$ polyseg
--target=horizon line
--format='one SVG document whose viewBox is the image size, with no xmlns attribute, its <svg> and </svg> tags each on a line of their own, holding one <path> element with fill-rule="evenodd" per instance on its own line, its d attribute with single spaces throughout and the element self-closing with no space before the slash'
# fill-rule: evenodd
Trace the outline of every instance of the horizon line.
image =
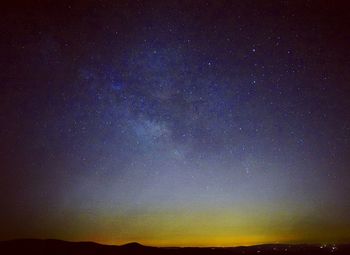
<svg viewBox="0 0 350 255">
<path fill-rule="evenodd" d="M 59 239 L 51 238 L 16 238 L 12 239 L 0 240 L 0 242 L 23 241 L 27 240 L 38 241 L 57 241 L 73 243 L 91 243 L 99 245 L 121 247 L 129 245 L 136 245 L 144 247 L 155 248 L 234 248 L 247 247 L 264 246 L 271 245 L 294 246 L 326 246 L 324 247 L 331 246 L 335 246 L 350 245 L 350 242 L 321 242 L 309 243 L 305 242 L 291 243 L 280 243 L 282 242 L 274 243 L 261 243 L 245 245 L 244 244 L 240 245 L 226 246 L 204 246 L 200 245 L 194 246 L 180 246 L 172 245 L 166 246 L 148 245 L 135 241 L 120 244 L 114 243 L 116 244 L 102 243 L 98 242 L 89 240 L 83 240 L 75 241 Z"/>
</svg>

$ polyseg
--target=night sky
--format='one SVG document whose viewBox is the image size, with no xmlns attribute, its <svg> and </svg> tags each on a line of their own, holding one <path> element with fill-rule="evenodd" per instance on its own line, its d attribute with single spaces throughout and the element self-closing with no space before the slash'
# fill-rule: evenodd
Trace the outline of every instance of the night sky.
<svg viewBox="0 0 350 255">
<path fill-rule="evenodd" d="M 135 241 L 148 245 L 167 246 L 229 246 L 265 243 L 333 243 L 350 242 L 350 38 L 349 6 L 343 1 L 226 1 L 136 1 L 25 1 L 1 3 L 0 75 L 0 240 L 19 238 L 55 238 L 67 240 L 88 240 L 102 243 L 119 244 Z"/>
</svg>

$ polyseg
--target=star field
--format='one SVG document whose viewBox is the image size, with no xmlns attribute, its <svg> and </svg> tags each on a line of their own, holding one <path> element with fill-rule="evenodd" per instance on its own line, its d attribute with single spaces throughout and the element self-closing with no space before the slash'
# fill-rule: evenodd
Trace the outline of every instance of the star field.
<svg viewBox="0 0 350 255">
<path fill-rule="evenodd" d="M 32 4 L 21 3 L 7 4 L 2 11 L 1 78 L 0 188 L 2 209 L 0 213 L 0 239 L 27 237 L 90 240 L 105 243 L 124 243 L 133 241 L 162 246 L 173 245 L 227 246 L 277 242 L 304 243 L 337 243 L 350 241 L 349 159 L 350 151 L 349 30 L 345 4 L 320 1 L 127 1 L 66 2 L 54 3 L 39 1 Z"/>
</svg>

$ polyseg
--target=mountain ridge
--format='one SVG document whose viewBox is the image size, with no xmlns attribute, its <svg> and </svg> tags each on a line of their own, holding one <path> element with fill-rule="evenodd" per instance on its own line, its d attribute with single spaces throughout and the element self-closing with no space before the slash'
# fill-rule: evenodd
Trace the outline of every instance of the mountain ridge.
<svg viewBox="0 0 350 255">
<path fill-rule="evenodd" d="M 0 241 L 0 254 L 19 254 L 24 255 L 28 254 L 43 255 L 47 254 L 54 255 L 59 255 L 63 254 L 68 255 L 131 255 L 135 254 L 142 255 L 200 255 L 231 255 L 242 254 L 277 255 L 281 254 L 286 255 L 291 254 L 295 255 L 304 254 L 312 255 L 333 254 L 350 255 L 350 244 L 330 245 L 304 244 L 261 244 L 249 246 L 215 247 L 162 247 L 146 246 L 137 242 L 133 242 L 120 245 L 109 245 L 88 241 L 81 241 L 77 242 L 54 239 L 13 239 L 9 240 Z"/>
</svg>

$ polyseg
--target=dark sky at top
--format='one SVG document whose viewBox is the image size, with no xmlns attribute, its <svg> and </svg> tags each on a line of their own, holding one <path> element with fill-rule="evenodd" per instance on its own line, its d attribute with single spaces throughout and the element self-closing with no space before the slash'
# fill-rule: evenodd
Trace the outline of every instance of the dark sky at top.
<svg viewBox="0 0 350 255">
<path fill-rule="evenodd" d="M 25 237 L 58 238 L 72 240 L 90 240 L 108 243 L 136 241 L 154 245 L 229 245 L 271 242 L 350 242 L 350 98 L 349 9 L 345 1 L 34 1 L 1 3 L 0 108 L 0 239 Z"/>
</svg>

